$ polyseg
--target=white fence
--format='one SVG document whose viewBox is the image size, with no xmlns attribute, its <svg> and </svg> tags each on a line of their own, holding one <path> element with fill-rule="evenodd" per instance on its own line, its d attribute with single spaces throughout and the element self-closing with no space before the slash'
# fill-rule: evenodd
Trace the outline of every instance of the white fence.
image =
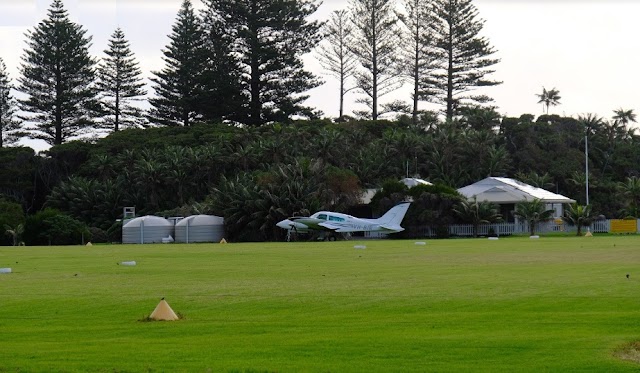
<svg viewBox="0 0 640 373">
<path fill-rule="evenodd" d="M 493 224 L 483 224 L 479 226 L 477 234 L 481 236 L 493 235 L 498 236 L 520 234 L 529 234 L 529 227 L 527 223 L 495 223 Z M 554 232 L 574 232 L 578 231 L 576 226 L 569 225 L 563 222 L 550 221 L 546 222 L 538 223 L 535 230 L 536 234 L 542 234 Z M 473 225 L 469 224 L 458 224 L 448 226 L 448 232 L 449 236 L 473 236 Z M 600 220 L 594 222 L 587 227 L 583 227 L 583 232 L 589 230 L 593 233 L 608 233 L 610 229 L 610 220 Z M 417 229 L 411 229 L 410 235 L 418 237 L 434 237 L 438 236 L 435 230 L 430 227 L 421 227 Z M 637 224 L 640 232 L 640 219 Z"/>
<path fill-rule="evenodd" d="M 504 236 L 518 234 L 524 235 L 529 234 L 529 228 L 527 223 L 495 223 L 493 224 L 483 224 L 478 227 L 478 236 L 485 236 L 493 235 L 497 236 Z M 577 227 L 563 222 L 549 221 L 536 224 L 535 234 L 546 234 L 556 232 L 576 233 Z M 408 227 L 406 234 L 411 237 L 443 237 L 442 231 L 438 234 L 435 227 L 424 226 L 422 227 Z M 469 224 L 448 225 L 448 235 L 453 237 L 457 236 L 462 237 L 469 237 L 473 236 L 473 225 Z M 611 220 L 597 220 L 590 225 L 582 228 L 582 232 L 590 231 L 593 233 L 606 233 L 610 232 Z M 388 235 L 380 232 L 364 232 L 364 238 L 384 238 Z M 640 232 L 640 218 L 636 222 L 637 228 L 637 232 Z M 441 229 L 447 229 L 447 226 Z"/>
</svg>

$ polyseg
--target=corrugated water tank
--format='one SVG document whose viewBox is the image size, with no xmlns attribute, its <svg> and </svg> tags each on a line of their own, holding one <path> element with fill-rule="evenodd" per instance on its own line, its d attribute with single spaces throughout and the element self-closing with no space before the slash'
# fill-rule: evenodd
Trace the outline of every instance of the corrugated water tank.
<svg viewBox="0 0 640 373">
<path fill-rule="evenodd" d="M 224 236 L 224 219 L 221 217 L 209 215 L 193 215 L 180 220 L 175 227 L 175 238 L 176 242 L 186 243 L 205 242 L 219 242 Z"/>
<path fill-rule="evenodd" d="M 161 243 L 163 238 L 174 235 L 174 225 L 169 221 L 161 217 L 153 216 L 144 216 L 142 217 L 134 218 L 124 224 L 122 230 L 122 241 L 124 244 L 131 243 Z"/>
</svg>

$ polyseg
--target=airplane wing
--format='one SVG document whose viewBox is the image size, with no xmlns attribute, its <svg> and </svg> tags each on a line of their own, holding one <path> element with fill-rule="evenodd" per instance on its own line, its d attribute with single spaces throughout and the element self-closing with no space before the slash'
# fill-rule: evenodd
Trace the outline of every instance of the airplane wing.
<svg viewBox="0 0 640 373">
<path fill-rule="evenodd" d="M 319 223 L 318 226 L 334 231 L 338 233 L 345 233 L 362 231 L 362 229 L 357 229 L 346 227 L 341 226 L 333 224 L 326 222 L 322 222 L 324 223 Z"/>
<path fill-rule="evenodd" d="M 362 229 L 344 228 L 340 228 L 336 230 L 335 231 L 335 232 L 342 233 L 361 232 L 363 231 Z"/>
</svg>

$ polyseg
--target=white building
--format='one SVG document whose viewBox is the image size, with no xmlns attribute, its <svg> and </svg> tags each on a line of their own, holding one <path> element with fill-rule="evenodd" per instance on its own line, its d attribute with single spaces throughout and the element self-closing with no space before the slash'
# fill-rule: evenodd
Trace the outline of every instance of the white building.
<svg viewBox="0 0 640 373">
<path fill-rule="evenodd" d="M 547 191 L 510 178 L 494 177 L 487 177 L 487 178 L 459 189 L 457 191 L 468 199 L 476 198 L 479 201 L 486 201 L 500 205 L 500 211 L 505 221 L 512 221 L 513 217 L 511 212 L 515 209 L 515 204 L 521 202 L 529 202 L 538 199 L 546 203 L 546 208 L 555 210 L 554 217 L 563 217 L 563 205 L 577 202 L 565 196 Z"/>
</svg>

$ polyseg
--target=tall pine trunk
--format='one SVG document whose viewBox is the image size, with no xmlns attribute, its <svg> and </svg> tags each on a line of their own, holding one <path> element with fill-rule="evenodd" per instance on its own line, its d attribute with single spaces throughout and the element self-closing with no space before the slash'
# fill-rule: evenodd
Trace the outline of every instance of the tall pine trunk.
<svg viewBox="0 0 640 373">
<path fill-rule="evenodd" d="M 453 97 L 453 55 L 454 51 L 453 44 L 453 33 L 454 31 L 452 26 L 450 23 L 449 27 L 448 52 L 447 86 L 447 97 L 446 101 L 447 105 L 446 114 L 446 119 L 450 121 L 453 117 L 454 106 Z"/>
<path fill-rule="evenodd" d="M 260 82 L 259 59 L 259 50 L 258 29 L 254 27 L 252 30 L 251 40 L 250 61 L 251 76 L 250 74 L 250 93 L 251 97 L 250 102 L 250 109 L 249 124 L 253 125 L 257 125 L 261 124 L 261 115 L 262 107 L 260 95 Z"/>
<path fill-rule="evenodd" d="M 419 87 L 419 38 L 416 37 L 415 44 L 415 48 L 413 76 L 414 83 L 413 92 L 413 98 L 412 121 L 413 125 L 416 126 L 418 122 L 418 109 Z M 418 25 L 416 25 L 416 33 L 418 33 Z"/>
<path fill-rule="evenodd" d="M 375 26 L 376 20 L 376 11 L 372 9 L 372 25 L 375 25 L 372 28 L 372 38 L 373 42 L 372 49 L 372 73 L 373 71 L 372 80 L 372 119 L 377 121 L 378 113 L 378 59 L 377 46 L 378 42 L 377 38 L 377 30 Z"/>
</svg>

